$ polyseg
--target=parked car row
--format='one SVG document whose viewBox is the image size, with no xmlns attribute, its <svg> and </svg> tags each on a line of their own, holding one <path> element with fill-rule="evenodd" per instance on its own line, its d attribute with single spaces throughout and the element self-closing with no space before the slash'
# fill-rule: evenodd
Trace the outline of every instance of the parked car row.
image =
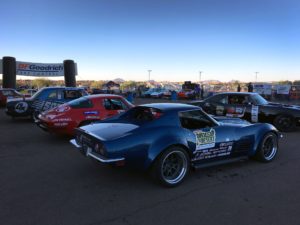
<svg viewBox="0 0 300 225">
<path fill-rule="evenodd" d="M 257 93 L 241 92 L 228 92 L 224 93 L 220 93 L 202 100 L 194 101 L 190 103 L 192 104 L 201 107 L 204 111 L 210 114 L 219 116 L 234 117 L 240 118 L 248 121 L 254 123 L 260 122 L 263 123 L 269 123 L 273 124 L 276 128 L 283 132 L 287 132 L 295 130 L 296 126 L 300 126 L 300 106 L 283 104 L 277 103 L 269 102 Z"/>
<path fill-rule="evenodd" d="M 160 88 L 151 88 L 146 91 L 142 92 L 141 97 L 150 98 L 171 98 L 172 94 L 172 92 L 174 92 L 176 93 L 176 97 L 180 99 L 194 99 L 196 98 L 196 94 L 195 90 L 189 89 L 175 90 L 171 90 Z"/>
<path fill-rule="evenodd" d="M 50 87 L 42 89 L 30 98 L 11 99 L 7 100 L 6 114 L 14 117 L 33 116 L 38 127 L 47 132 L 73 136 L 71 143 L 83 155 L 97 162 L 117 166 L 126 166 L 141 170 L 150 171 L 155 180 L 165 186 L 172 187 L 179 185 L 185 179 L 191 168 L 200 168 L 253 158 L 263 162 L 271 162 L 275 157 L 279 149 L 278 141 L 282 136 L 279 131 L 291 131 L 295 126 L 300 124 L 300 107 L 270 103 L 256 93 L 222 93 L 208 98 L 202 101 L 193 101 L 189 104 L 167 103 L 147 104 L 138 106 L 134 106 L 121 96 L 107 94 L 89 95 L 81 88 Z M 160 89 L 152 93 L 160 93 Z"/>
</svg>

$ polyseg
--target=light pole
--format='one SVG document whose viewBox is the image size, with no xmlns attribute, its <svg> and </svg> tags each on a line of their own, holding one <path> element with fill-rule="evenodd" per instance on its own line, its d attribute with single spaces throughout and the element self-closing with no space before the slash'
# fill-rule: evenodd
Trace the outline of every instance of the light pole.
<svg viewBox="0 0 300 225">
<path fill-rule="evenodd" d="M 260 72 L 255 72 L 255 81 L 257 84 L 257 80 L 258 74 Z"/>
<path fill-rule="evenodd" d="M 148 81 L 150 81 L 150 74 L 152 71 L 153 70 L 148 70 Z"/>
<path fill-rule="evenodd" d="M 202 71 L 199 71 L 199 85 L 201 82 L 201 77 Z"/>
</svg>

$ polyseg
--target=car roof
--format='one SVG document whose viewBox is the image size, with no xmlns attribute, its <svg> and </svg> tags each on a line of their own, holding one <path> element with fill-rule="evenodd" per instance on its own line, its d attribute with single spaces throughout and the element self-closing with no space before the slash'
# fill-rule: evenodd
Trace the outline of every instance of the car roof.
<svg viewBox="0 0 300 225">
<path fill-rule="evenodd" d="M 97 94 L 93 95 L 89 95 L 83 96 L 90 99 L 99 98 L 117 98 L 115 97 L 119 98 L 122 98 L 122 96 L 111 94 Z"/>
<path fill-rule="evenodd" d="M 16 89 L 10 88 L 0 88 L 0 91 L 5 90 L 14 90 Z"/>
<path fill-rule="evenodd" d="M 145 107 L 154 108 L 158 109 L 162 111 L 184 111 L 188 110 L 199 109 L 199 107 L 197 106 L 185 104 L 179 103 L 153 103 L 149 104 L 144 104 L 139 106 Z"/>
<path fill-rule="evenodd" d="M 236 95 L 255 95 L 258 93 L 254 92 L 221 92 L 223 93 L 218 93 L 213 96 L 218 95 L 226 94 L 229 95 L 233 94 Z"/>
<path fill-rule="evenodd" d="M 53 86 L 51 87 L 44 87 L 41 89 L 57 89 L 72 90 L 84 90 L 84 88 L 80 87 L 68 87 L 56 86 L 58 87 Z"/>
</svg>

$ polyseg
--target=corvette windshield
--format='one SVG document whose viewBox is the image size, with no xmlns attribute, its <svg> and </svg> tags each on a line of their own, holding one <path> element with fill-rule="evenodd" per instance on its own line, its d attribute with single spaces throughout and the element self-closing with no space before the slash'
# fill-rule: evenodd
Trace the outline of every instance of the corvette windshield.
<svg viewBox="0 0 300 225">
<path fill-rule="evenodd" d="M 258 94 L 254 94 L 256 95 L 252 95 L 251 98 L 254 104 L 257 105 L 263 105 L 268 104 L 268 101 Z"/>
<path fill-rule="evenodd" d="M 36 93 L 31 96 L 31 99 L 34 99 L 38 97 L 43 90 L 43 88 L 41 89 L 36 92 Z"/>
</svg>

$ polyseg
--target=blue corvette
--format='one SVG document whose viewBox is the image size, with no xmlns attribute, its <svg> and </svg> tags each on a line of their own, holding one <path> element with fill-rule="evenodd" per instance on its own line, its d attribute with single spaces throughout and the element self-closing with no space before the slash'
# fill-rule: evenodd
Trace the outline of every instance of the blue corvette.
<svg viewBox="0 0 300 225">
<path fill-rule="evenodd" d="M 237 118 L 215 117 L 211 117 L 203 111 L 200 107 L 183 104 L 162 103 L 158 104 L 148 104 L 135 107 L 125 113 L 113 118 L 100 122 L 78 128 L 76 138 L 70 141 L 81 153 L 102 163 L 114 164 L 119 166 L 126 165 L 145 170 L 150 169 L 153 176 L 162 184 L 170 187 L 175 186 L 182 182 L 188 173 L 190 168 L 200 168 L 220 164 L 227 163 L 251 157 L 263 162 L 269 162 L 273 160 L 278 150 L 278 140 L 281 136 L 273 125 L 264 123 L 262 124 L 252 124 L 248 122 Z"/>
</svg>

